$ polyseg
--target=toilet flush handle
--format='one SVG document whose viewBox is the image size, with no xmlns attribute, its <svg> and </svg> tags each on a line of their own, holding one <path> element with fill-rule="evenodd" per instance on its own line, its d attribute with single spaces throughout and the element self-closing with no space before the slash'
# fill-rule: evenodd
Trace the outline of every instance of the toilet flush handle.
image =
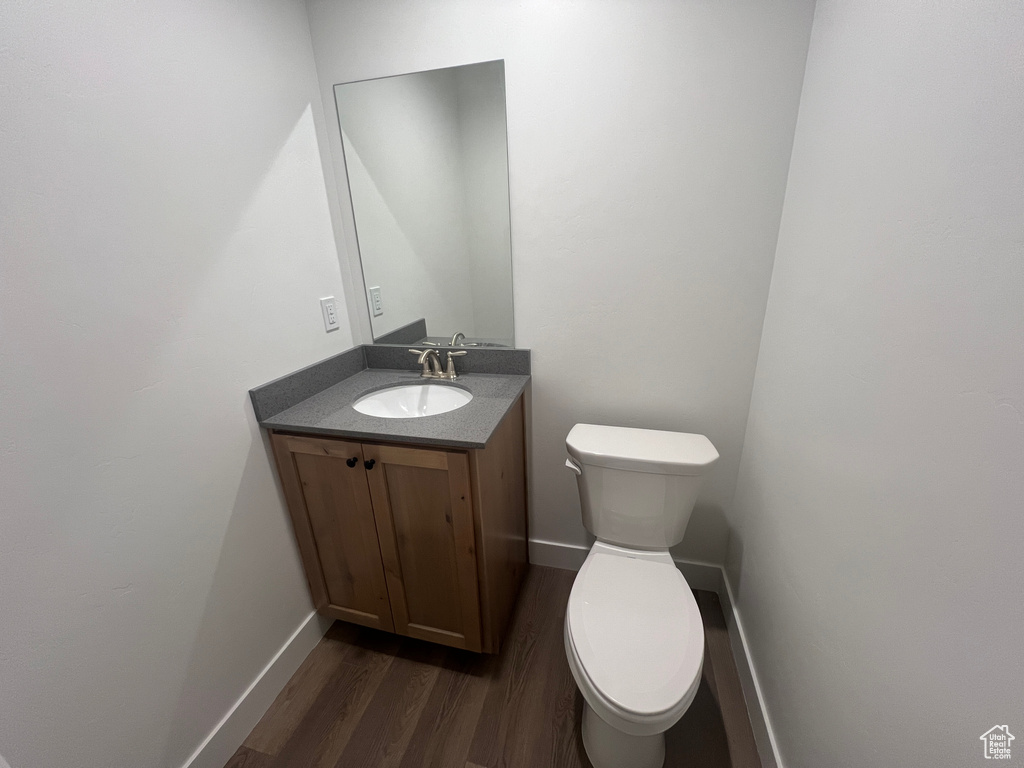
<svg viewBox="0 0 1024 768">
<path fill-rule="evenodd" d="M 582 475 L 582 470 L 580 466 L 574 462 L 571 458 L 566 458 L 565 466 L 572 470 L 578 475 Z"/>
</svg>

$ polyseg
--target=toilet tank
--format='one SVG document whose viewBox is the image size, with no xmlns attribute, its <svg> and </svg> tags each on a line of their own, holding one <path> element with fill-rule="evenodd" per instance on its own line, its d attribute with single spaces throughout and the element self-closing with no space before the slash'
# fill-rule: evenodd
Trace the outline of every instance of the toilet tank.
<svg viewBox="0 0 1024 768">
<path fill-rule="evenodd" d="M 704 471 L 719 458 L 718 452 L 705 435 L 586 424 L 576 424 L 566 438 L 566 446 L 571 459 L 567 464 L 576 471 L 584 526 L 600 540 L 622 546 L 649 549 L 664 549 L 672 546 L 682 539 L 701 485 Z"/>
</svg>

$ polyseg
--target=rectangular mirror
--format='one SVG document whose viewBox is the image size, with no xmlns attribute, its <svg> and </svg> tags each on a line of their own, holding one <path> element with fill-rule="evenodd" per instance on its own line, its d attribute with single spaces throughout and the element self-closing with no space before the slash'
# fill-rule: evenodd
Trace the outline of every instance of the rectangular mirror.
<svg viewBox="0 0 1024 768">
<path fill-rule="evenodd" d="M 365 291 L 375 343 L 449 342 L 458 334 L 465 334 L 465 345 L 510 346 L 514 344 L 504 66 L 502 60 L 336 85 L 334 89 Z"/>
</svg>

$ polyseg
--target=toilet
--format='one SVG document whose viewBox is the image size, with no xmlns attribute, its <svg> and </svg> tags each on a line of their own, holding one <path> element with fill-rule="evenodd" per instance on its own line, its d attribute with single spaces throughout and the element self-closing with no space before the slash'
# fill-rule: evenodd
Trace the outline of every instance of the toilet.
<svg viewBox="0 0 1024 768">
<path fill-rule="evenodd" d="M 665 732 L 684 715 L 700 685 L 704 644 L 703 624 L 694 596 L 667 549 L 682 540 L 705 470 L 718 459 L 718 452 L 704 435 L 577 423 L 566 437 L 567 466 L 576 473 L 584 525 L 597 538 L 575 580 L 566 612 L 564 639 L 569 666 L 585 701 L 582 728 L 584 746 L 594 768 L 660 768 L 665 761 Z"/>
</svg>

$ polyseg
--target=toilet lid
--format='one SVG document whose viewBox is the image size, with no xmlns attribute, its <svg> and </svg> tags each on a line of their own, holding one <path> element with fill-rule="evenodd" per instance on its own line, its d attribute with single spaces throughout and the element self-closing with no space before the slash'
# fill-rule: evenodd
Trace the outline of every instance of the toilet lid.
<svg viewBox="0 0 1024 768">
<path fill-rule="evenodd" d="M 631 714 L 642 716 L 664 713 L 676 706 L 699 680 L 703 659 L 703 626 L 697 604 L 683 576 L 673 564 L 620 555 L 591 553 L 577 577 L 570 596 L 567 615 L 569 634 L 583 670 L 595 688 L 612 704 Z"/>
</svg>

